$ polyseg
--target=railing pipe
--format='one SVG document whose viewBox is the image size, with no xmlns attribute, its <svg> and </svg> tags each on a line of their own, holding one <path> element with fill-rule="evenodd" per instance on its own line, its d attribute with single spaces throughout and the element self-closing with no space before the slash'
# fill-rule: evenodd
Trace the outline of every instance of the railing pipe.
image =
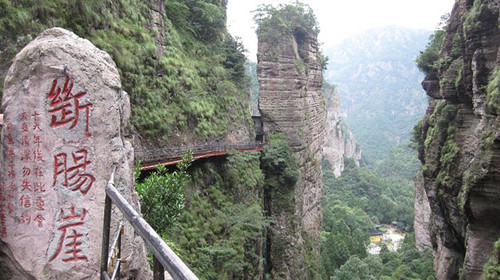
<svg viewBox="0 0 500 280">
<path fill-rule="evenodd" d="M 123 221 L 121 221 L 117 229 L 109 254 L 107 263 L 109 268 L 111 263 L 112 271 L 112 275 L 111 280 L 114 280 L 119 273 L 120 269 L 121 261 L 120 262 L 121 250 L 121 238 L 123 230 L 124 225 Z"/>
<path fill-rule="evenodd" d="M 113 276 L 109 279 L 111 280 L 115 280 L 116 278 L 119 274 L 120 267 L 121 263 L 119 260 L 115 265 L 112 275 Z"/>
<path fill-rule="evenodd" d="M 101 250 L 101 266 L 100 270 L 101 274 L 101 278 L 105 280 L 109 279 L 109 276 L 107 274 L 108 263 L 109 245 L 110 234 L 111 216 L 111 207 L 112 202 L 109 196 L 106 194 L 105 203 L 104 215 L 103 224 L 103 234 Z M 107 184 L 113 186 L 114 184 L 114 174 L 117 166 L 113 166 L 111 173 L 110 178 Z"/>
<path fill-rule="evenodd" d="M 117 245 L 119 250 L 118 251 L 117 256 L 118 264 L 117 262 L 116 272 L 117 272 L 114 276 L 117 274 L 119 275 L 120 274 L 121 262 L 121 253 L 122 237 L 124 230 L 124 226 L 122 222 L 121 224 L 122 226 L 119 232 L 120 232 L 118 239 L 118 243 Z"/>
</svg>

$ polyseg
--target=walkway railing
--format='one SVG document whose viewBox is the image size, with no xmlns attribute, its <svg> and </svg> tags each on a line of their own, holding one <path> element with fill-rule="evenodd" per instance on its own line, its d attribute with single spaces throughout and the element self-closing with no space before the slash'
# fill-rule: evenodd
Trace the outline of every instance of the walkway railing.
<svg viewBox="0 0 500 280">
<path fill-rule="evenodd" d="M 197 145 L 178 147 L 170 147 L 147 150 L 135 150 L 135 159 L 140 161 L 144 164 L 149 164 L 163 162 L 181 158 L 186 152 L 191 151 L 194 157 L 197 155 L 208 153 L 225 152 L 232 150 L 244 151 L 247 150 L 261 150 L 264 144 L 265 143 L 253 141 L 254 142 L 232 143 L 210 143 Z"/>
<path fill-rule="evenodd" d="M 101 259 L 101 280 L 108 280 L 113 279 L 117 273 L 112 271 L 111 278 L 108 273 L 108 265 L 113 258 L 113 254 L 117 254 L 118 262 L 115 267 L 119 272 L 119 266 L 120 236 L 119 232 L 115 238 L 118 252 L 116 253 L 116 249 L 113 249 L 112 254 L 109 253 L 110 229 L 111 225 L 111 209 L 112 203 L 114 203 L 134 229 L 138 235 L 142 238 L 153 254 L 153 279 L 157 280 L 164 279 L 164 269 L 172 276 L 174 280 L 199 280 L 194 274 L 174 252 L 170 248 L 154 230 L 132 207 L 116 189 L 114 186 L 114 176 L 116 167 L 114 166 L 108 182 L 106 188 L 105 213 L 104 217 L 102 246 Z"/>
</svg>

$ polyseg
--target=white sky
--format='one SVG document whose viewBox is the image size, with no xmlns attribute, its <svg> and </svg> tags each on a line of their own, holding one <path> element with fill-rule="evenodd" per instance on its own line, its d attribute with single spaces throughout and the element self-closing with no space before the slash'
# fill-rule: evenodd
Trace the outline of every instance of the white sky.
<svg viewBox="0 0 500 280">
<path fill-rule="evenodd" d="M 312 8 L 318 20 L 320 28 L 319 40 L 323 43 L 324 48 L 334 45 L 344 39 L 370 28 L 392 25 L 397 25 L 417 29 L 435 30 L 443 14 L 451 12 L 455 0 L 301 0 Z M 289 3 L 291 0 L 228 0 L 227 19 L 228 29 L 233 36 L 241 38 L 245 48 L 249 51 L 247 55 L 251 60 L 256 61 L 257 38 L 252 13 L 260 4 L 272 4 L 276 6 L 280 3 Z"/>
</svg>

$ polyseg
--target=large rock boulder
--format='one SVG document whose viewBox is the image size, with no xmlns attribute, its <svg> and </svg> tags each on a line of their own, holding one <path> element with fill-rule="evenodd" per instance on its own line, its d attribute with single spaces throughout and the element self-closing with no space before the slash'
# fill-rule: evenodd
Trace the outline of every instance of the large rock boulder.
<svg viewBox="0 0 500 280">
<path fill-rule="evenodd" d="M 85 40 L 62 28 L 52 28 L 44 32 L 17 55 L 5 78 L 3 101 L 4 125 L 2 132 L 2 161 L 0 177 L 0 268 L 0 273 L 10 279 L 99 279 L 105 195 L 105 187 L 113 165 L 117 166 L 115 184 L 126 198 L 138 208 L 138 203 L 133 187 L 133 154 L 131 146 L 124 138 L 123 132 L 130 116 L 130 108 L 127 95 L 121 88 L 120 78 L 116 67 L 110 56 Z M 122 258 L 129 260 L 122 271 L 130 276 L 145 279 L 149 269 L 146 261 L 143 243 L 136 237 L 132 228 L 128 225 L 124 232 Z M 117 224 L 123 217 L 115 211 L 112 224 Z"/>
</svg>

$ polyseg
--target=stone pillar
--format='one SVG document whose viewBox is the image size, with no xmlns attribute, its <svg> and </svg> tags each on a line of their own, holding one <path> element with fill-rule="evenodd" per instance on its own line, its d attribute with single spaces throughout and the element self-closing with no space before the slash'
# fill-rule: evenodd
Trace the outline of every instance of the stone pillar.
<svg viewBox="0 0 500 280">
<path fill-rule="evenodd" d="M 264 125 L 264 135 L 268 135 L 275 132 L 280 132 L 286 135 L 289 144 L 296 157 L 299 173 L 298 181 L 294 187 L 295 208 L 293 212 L 282 209 L 272 209 L 272 218 L 275 222 L 270 226 L 272 234 L 270 238 L 271 250 L 272 277 L 286 279 L 310 279 L 308 274 L 319 274 L 319 244 L 321 224 L 322 173 L 321 168 L 322 151 L 325 134 L 326 111 L 322 95 L 322 70 L 318 56 L 317 35 L 313 32 L 306 33 L 297 28 L 296 32 L 271 39 L 263 33 L 259 33 L 258 56 L 259 107 Z M 315 262 L 316 267 L 308 266 L 307 261 Z"/>
<path fill-rule="evenodd" d="M 127 199 L 138 207 L 137 198 L 133 196 L 133 155 L 131 146 L 123 137 L 123 129 L 130 115 L 130 108 L 127 94 L 122 90 L 119 75 L 114 63 L 108 54 L 98 49 L 87 40 L 79 38 L 74 34 L 61 28 L 53 28 L 44 32 L 17 55 L 6 77 L 3 97 L 4 125 L 2 133 L 2 159 L 0 178 L 0 249 L 2 273 L 9 273 L 13 279 L 99 279 L 99 275 L 105 188 L 113 164 L 117 164 L 116 185 Z M 138 268 L 125 267 L 126 272 L 140 275 L 148 270 L 142 243 L 137 239 L 129 225 L 123 243 L 127 248 L 121 254 Z M 114 212 L 113 223 L 117 224 L 123 217 Z"/>
</svg>

